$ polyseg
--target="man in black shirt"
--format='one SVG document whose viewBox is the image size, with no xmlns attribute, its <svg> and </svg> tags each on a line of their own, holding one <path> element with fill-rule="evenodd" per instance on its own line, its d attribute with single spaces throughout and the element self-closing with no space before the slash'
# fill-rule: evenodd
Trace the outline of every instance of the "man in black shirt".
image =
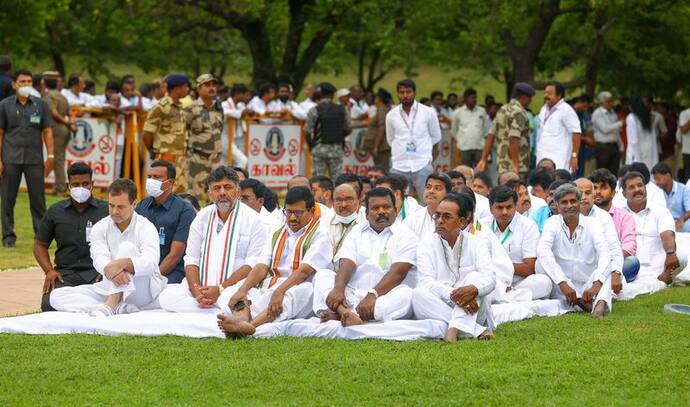
<svg viewBox="0 0 690 407">
<path fill-rule="evenodd" d="M 30 95 L 32 88 L 32 74 L 26 70 L 19 70 L 15 73 L 13 85 L 18 94 L 0 101 L 0 193 L 2 200 L 2 235 L 4 247 L 14 247 L 16 240 L 14 229 L 14 208 L 21 179 L 24 174 L 28 189 L 34 232 L 36 232 L 45 212 L 44 178 L 52 171 L 53 157 L 52 115 L 48 104 L 39 98 Z M 47 159 L 44 164 L 42 141 L 47 149 Z"/>
<path fill-rule="evenodd" d="M 49 296 L 52 290 L 64 286 L 75 286 L 95 283 L 99 275 L 93 267 L 90 251 L 88 236 L 92 225 L 108 215 L 107 203 L 92 196 L 91 191 L 93 185 L 91 168 L 83 162 L 76 162 L 70 166 L 67 172 L 71 198 L 54 204 L 49 208 L 41 222 L 35 239 L 33 252 L 38 263 L 46 275 L 43 288 L 42 311 L 53 310 L 49 302 Z M 55 254 L 55 267 L 51 262 L 48 249 L 54 239 L 58 245 Z"/>
</svg>

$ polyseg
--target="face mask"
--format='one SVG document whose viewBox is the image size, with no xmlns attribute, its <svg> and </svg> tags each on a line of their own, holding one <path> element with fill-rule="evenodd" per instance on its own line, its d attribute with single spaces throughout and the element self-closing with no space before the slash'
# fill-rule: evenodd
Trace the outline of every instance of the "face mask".
<svg viewBox="0 0 690 407">
<path fill-rule="evenodd" d="M 80 203 L 84 203 L 89 199 L 91 195 L 91 191 L 89 189 L 81 187 L 75 187 L 70 189 L 70 193 L 71 197 L 75 202 Z"/>
<path fill-rule="evenodd" d="M 161 188 L 163 182 L 150 178 L 149 177 L 146 181 L 146 190 L 148 195 L 153 197 L 156 198 L 162 195 L 164 192 Z"/>
<path fill-rule="evenodd" d="M 342 217 L 336 213 L 335 216 L 336 221 L 342 224 L 349 224 L 354 221 L 357 217 L 358 213 L 357 212 L 353 212 L 353 213 L 346 217 Z"/>
<path fill-rule="evenodd" d="M 24 87 L 19 87 L 17 90 L 17 94 L 22 97 L 25 98 L 29 97 L 31 93 L 32 87 L 30 86 L 22 86 Z"/>
<path fill-rule="evenodd" d="M 285 103 L 289 100 L 289 96 L 281 95 L 283 96 L 278 96 L 278 98 L 281 102 Z"/>
</svg>

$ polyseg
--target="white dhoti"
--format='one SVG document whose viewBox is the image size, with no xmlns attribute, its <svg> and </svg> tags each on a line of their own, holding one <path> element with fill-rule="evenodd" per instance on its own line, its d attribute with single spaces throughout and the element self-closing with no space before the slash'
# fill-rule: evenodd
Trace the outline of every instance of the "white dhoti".
<svg viewBox="0 0 690 407">
<path fill-rule="evenodd" d="M 598 302 L 603 300 L 606 304 L 605 314 L 609 314 L 612 309 L 612 297 L 611 278 L 609 274 L 603 283 L 592 305 L 594 311 L 594 307 Z M 575 290 L 577 294 L 577 298 L 582 298 L 584 291 L 592 287 L 595 280 L 595 276 L 593 273 L 588 281 L 582 282 L 568 280 L 567 282 L 569 286 Z M 558 285 L 554 284 L 552 290 L 551 297 L 562 301 L 564 309 L 571 308 L 575 311 L 580 308 L 570 307 L 567 304 L 565 295 L 561 291 Z"/>
<path fill-rule="evenodd" d="M 552 281 L 547 275 L 541 274 L 533 274 L 526 277 L 514 277 L 511 290 L 506 293 L 510 301 L 530 301 L 548 298 L 552 289 Z"/>
<path fill-rule="evenodd" d="M 288 289 L 284 296 L 283 303 L 283 312 L 272 322 L 278 322 L 293 319 L 306 318 L 310 316 L 312 311 L 313 284 L 307 281 Z M 271 288 L 251 288 L 247 294 L 252 319 L 267 310 L 271 297 L 276 289 L 286 280 L 284 278 L 278 280 Z M 242 285 L 245 281 L 241 281 L 236 284 L 225 289 L 218 299 L 217 304 L 225 315 L 230 315 L 231 311 L 227 305 L 230 299 Z"/>
<path fill-rule="evenodd" d="M 412 315 L 412 300 L 413 290 L 408 286 L 404 284 L 400 284 L 392 289 L 384 295 L 379 296 L 376 300 L 374 308 L 374 321 L 387 321 L 403 319 Z M 326 299 L 328 295 L 333 289 L 335 280 L 335 272 L 331 270 L 325 269 L 317 272 L 314 277 L 314 294 L 313 305 L 314 313 L 318 316 L 321 312 L 329 310 L 326 304 Z M 368 294 L 368 292 L 373 286 L 356 285 L 348 284 L 345 290 L 345 296 L 348 304 L 348 308 L 355 310 L 357 306 Z"/>
<path fill-rule="evenodd" d="M 425 286 L 419 286 L 413 290 L 412 304 L 414 313 L 417 319 L 429 319 L 440 320 L 448 323 L 449 328 L 456 328 L 462 332 L 461 336 L 468 337 L 477 337 L 486 331 L 493 331 L 495 327 L 491 310 L 491 294 L 476 298 L 479 306 L 479 311 L 473 314 L 469 314 L 462 308 L 458 306 L 442 293 L 433 290 Z M 456 287 L 471 285 L 475 277 L 482 278 L 478 273 L 474 272 L 469 274 Z"/>
<path fill-rule="evenodd" d="M 161 292 L 159 299 L 160 307 L 168 312 L 189 313 L 193 312 L 210 313 L 221 313 L 221 308 L 216 304 L 210 308 L 203 308 L 199 307 L 196 298 L 194 298 L 191 292 L 186 278 L 179 284 L 170 284 Z"/>
<path fill-rule="evenodd" d="M 642 264 L 640 268 L 637 278 L 633 281 L 624 285 L 623 289 L 614 297 L 618 300 L 630 300 L 640 295 L 647 294 L 652 294 L 664 289 L 668 286 L 665 282 L 658 280 L 658 276 L 665 270 L 663 264 L 657 265 L 646 265 Z M 687 271 L 683 272 L 687 266 L 687 256 L 683 253 L 678 252 L 677 255 L 680 265 L 678 269 L 672 273 L 674 277 L 673 283 L 683 284 L 687 283 Z"/>
<path fill-rule="evenodd" d="M 50 304 L 56 311 L 79 312 L 89 312 L 103 305 L 109 296 L 116 293 L 123 293 L 123 302 L 134 305 L 143 310 L 159 308 L 158 297 L 167 284 L 167 280 L 156 270 L 151 273 L 138 274 L 136 269 L 135 273 L 129 284 L 118 286 L 106 279 L 98 283 L 73 287 L 64 287 L 56 289 L 50 294 Z M 138 250 L 131 242 L 122 242 L 119 246 L 118 252 L 112 259 L 128 258 L 137 255 Z"/>
</svg>

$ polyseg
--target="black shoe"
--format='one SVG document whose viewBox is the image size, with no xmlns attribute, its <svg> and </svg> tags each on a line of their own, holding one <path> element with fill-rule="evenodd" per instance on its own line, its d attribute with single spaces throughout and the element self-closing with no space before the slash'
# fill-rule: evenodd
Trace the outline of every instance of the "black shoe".
<svg viewBox="0 0 690 407">
<path fill-rule="evenodd" d="M 7 241 L 3 242 L 3 247 L 6 248 L 14 248 L 16 247 L 16 243 L 13 241 Z"/>
</svg>

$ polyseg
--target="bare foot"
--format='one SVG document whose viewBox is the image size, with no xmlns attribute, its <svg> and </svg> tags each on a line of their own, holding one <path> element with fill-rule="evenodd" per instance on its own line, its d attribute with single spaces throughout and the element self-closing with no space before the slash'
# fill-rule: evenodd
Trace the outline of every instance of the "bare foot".
<svg viewBox="0 0 690 407">
<path fill-rule="evenodd" d="M 343 315 L 341 319 L 341 324 L 345 327 L 349 326 L 360 325 L 364 323 L 357 313 L 349 311 L 346 311 Z"/>
<path fill-rule="evenodd" d="M 480 334 L 477 339 L 480 340 L 490 340 L 495 338 L 495 336 L 492 331 L 487 330 Z"/>
<path fill-rule="evenodd" d="M 230 316 L 226 316 L 222 314 L 217 314 L 218 321 L 218 325 L 221 330 L 225 333 L 226 337 L 231 338 L 237 337 L 250 336 L 254 334 L 256 330 L 254 326 L 249 323 Z"/>
<path fill-rule="evenodd" d="M 320 322 L 323 323 L 328 321 L 339 320 L 340 320 L 340 316 L 336 313 L 331 311 L 323 311 L 320 315 Z"/>
<path fill-rule="evenodd" d="M 592 315 L 596 317 L 604 317 L 606 309 L 606 305 L 605 301 L 601 300 L 596 304 L 592 312 Z"/>
<path fill-rule="evenodd" d="M 592 303 L 587 303 L 582 300 L 583 299 L 578 299 L 577 305 L 579 305 L 584 311 L 589 313 L 592 312 Z"/>
<path fill-rule="evenodd" d="M 458 337 L 460 333 L 460 332 L 457 328 L 449 327 L 449 328 L 443 340 L 450 343 L 454 343 L 458 341 Z"/>
</svg>

